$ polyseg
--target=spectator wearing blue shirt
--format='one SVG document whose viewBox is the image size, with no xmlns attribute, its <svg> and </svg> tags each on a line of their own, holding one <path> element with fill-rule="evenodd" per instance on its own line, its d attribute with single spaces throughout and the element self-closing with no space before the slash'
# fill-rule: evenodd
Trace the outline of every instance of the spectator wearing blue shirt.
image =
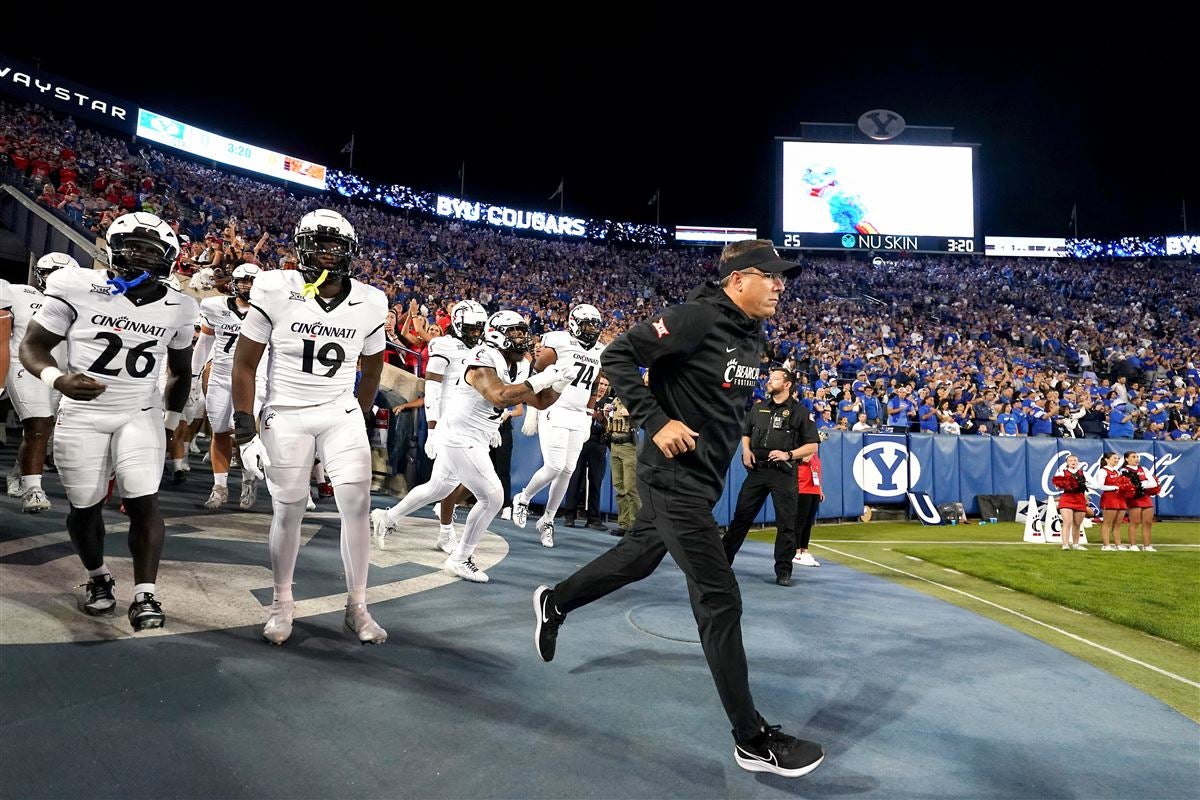
<svg viewBox="0 0 1200 800">
<path fill-rule="evenodd" d="M 857 419 L 857 414 L 862 410 L 862 402 L 858 397 L 851 395 L 846 397 L 847 393 L 843 393 L 843 397 L 838 403 L 838 420 L 845 419 L 848 425 Z"/>
<path fill-rule="evenodd" d="M 996 434 L 1002 436 L 1017 436 L 1019 432 L 1019 426 L 1017 417 L 1013 412 L 1013 407 L 1011 403 L 1006 403 L 1001 406 L 1001 411 L 996 417 Z"/>
<path fill-rule="evenodd" d="M 871 425 L 879 424 L 883 419 L 883 409 L 879 400 L 875 395 L 874 387 L 868 384 L 863 388 L 862 405 L 862 412 L 865 413 L 867 420 Z M 1200 403 L 1200 398 L 1197 398 L 1197 402 Z"/>
<path fill-rule="evenodd" d="M 931 397 L 926 397 L 923 402 L 918 412 L 919 424 L 919 430 L 924 433 L 934 433 L 938 432 L 939 424 L 938 414 Z"/>
<path fill-rule="evenodd" d="M 1043 403 L 1035 403 L 1029 408 L 1030 430 L 1030 436 L 1053 436 L 1053 413 L 1049 400 Z"/>
<path fill-rule="evenodd" d="M 1108 437 L 1113 439 L 1122 438 L 1130 439 L 1134 437 L 1133 412 L 1127 403 L 1121 402 L 1114 402 L 1109 417 Z"/>
<path fill-rule="evenodd" d="M 913 414 L 913 404 L 907 399 L 908 391 L 907 386 L 901 386 L 887 403 L 888 425 L 908 427 L 910 418 Z"/>
<path fill-rule="evenodd" d="M 1194 439 L 1194 434 L 1191 429 L 1191 423 L 1185 419 L 1177 428 L 1169 433 L 1168 436 L 1172 441 L 1190 441 Z"/>
</svg>

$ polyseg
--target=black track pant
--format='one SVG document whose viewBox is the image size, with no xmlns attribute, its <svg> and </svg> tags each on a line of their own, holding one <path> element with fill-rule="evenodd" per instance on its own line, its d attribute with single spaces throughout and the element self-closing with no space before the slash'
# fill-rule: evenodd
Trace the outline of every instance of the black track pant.
<svg viewBox="0 0 1200 800">
<path fill-rule="evenodd" d="M 699 497 L 683 496 L 652 487 L 639 480 L 638 489 L 644 503 L 627 535 L 619 543 L 555 587 L 555 603 L 560 612 L 570 612 L 653 573 L 668 551 L 684 573 L 703 649 L 723 705 L 732 724 L 735 739 L 746 740 L 756 735 L 760 729 L 749 686 L 741 629 L 742 606 L 739 587 L 728 562 L 712 512 L 713 503 Z"/>
</svg>

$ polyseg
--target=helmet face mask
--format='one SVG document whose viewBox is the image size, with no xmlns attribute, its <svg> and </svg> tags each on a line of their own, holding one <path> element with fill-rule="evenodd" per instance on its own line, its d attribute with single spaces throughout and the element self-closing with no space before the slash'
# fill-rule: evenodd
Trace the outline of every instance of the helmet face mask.
<svg viewBox="0 0 1200 800">
<path fill-rule="evenodd" d="M 451 320 L 450 328 L 453 335 L 462 341 L 468 347 L 475 347 L 483 337 L 488 320 L 488 316 L 485 310 L 477 301 L 465 300 L 456 304 L 451 310 L 450 316 Z"/>
<path fill-rule="evenodd" d="M 293 239 L 301 270 L 310 282 L 315 281 L 322 272 L 328 272 L 328 277 L 349 277 L 353 260 L 358 252 L 358 240 L 353 227 L 339 213 L 326 209 L 319 209 L 305 215 L 297 226 Z"/>
<path fill-rule="evenodd" d="M 177 235 L 168 225 L 155 215 L 143 212 L 134 212 L 122 216 L 113 221 L 106 234 L 106 248 L 110 267 L 119 274 L 134 277 L 148 272 L 153 278 L 164 280 L 169 276 L 180 251 Z"/>
<path fill-rule="evenodd" d="M 500 311 L 490 317 L 485 330 L 484 337 L 486 343 L 500 350 L 519 354 L 523 354 L 529 351 L 532 344 L 528 325 L 520 315 L 513 311 Z"/>
<path fill-rule="evenodd" d="M 244 263 L 235 269 L 227 285 L 232 295 L 245 302 L 249 302 L 254 281 L 260 270 L 257 265 L 250 263 Z"/>
<path fill-rule="evenodd" d="M 66 253 L 52 252 L 41 257 L 36 263 L 33 271 L 35 288 L 41 291 L 45 290 L 48 277 L 55 271 L 62 268 L 80 268 L 78 262 L 72 257 Z"/>
<path fill-rule="evenodd" d="M 568 325 L 568 332 L 586 348 L 590 348 L 596 345 L 603 327 L 603 319 L 598 309 L 591 305 L 581 304 L 572 308 L 569 314 Z"/>
</svg>

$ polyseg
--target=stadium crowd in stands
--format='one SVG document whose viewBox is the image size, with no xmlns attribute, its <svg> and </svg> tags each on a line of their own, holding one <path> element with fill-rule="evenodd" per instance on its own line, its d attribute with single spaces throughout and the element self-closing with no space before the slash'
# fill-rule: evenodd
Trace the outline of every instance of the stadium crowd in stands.
<svg viewBox="0 0 1200 800">
<path fill-rule="evenodd" d="M 767 326 L 771 352 L 762 368 L 778 362 L 798 372 L 798 391 L 823 428 L 861 429 L 889 424 L 945 433 L 1191 439 L 1200 420 L 1200 281 L 1191 263 L 962 257 L 871 256 L 847 253 L 828 257 L 805 255 L 803 276 L 789 284 L 782 310 Z M 82 231 L 98 237 L 115 217 L 129 210 L 148 210 L 169 220 L 189 242 L 180 271 L 253 261 L 267 268 L 291 267 L 290 228 L 304 213 L 320 206 L 336 208 L 353 223 L 361 240 L 358 277 L 386 291 L 396 308 L 393 341 L 418 350 L 444 326 L 446 308 L 461 298 L 477 299 L 490 311 L 511 307 L 529 317 L 534 334 L 564 328 L 571 303 L 591 302 L 609 315 L 606 337 L 686 296 L 691 287 L 715 275 L 716 250 L 657 248 L 520 236 L 363 203 L 331 202 L 331 194 L 307 192 L 227 172 L 87 128 L 34 106 L 0 102 L 0 178 L 20 187 Z"/>
</svg>

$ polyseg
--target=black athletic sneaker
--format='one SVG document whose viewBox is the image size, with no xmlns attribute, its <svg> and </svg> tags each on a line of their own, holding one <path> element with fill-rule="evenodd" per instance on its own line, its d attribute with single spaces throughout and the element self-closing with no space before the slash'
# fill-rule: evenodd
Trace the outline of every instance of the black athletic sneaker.
<svg viewBox="0 0 1200 800">
<path fill-rule="evenodd" d="M 111 615 L 115 608 L 115 598 L 114 593 L 115 579 L 109 574 L 90 578 L 86 583 L 75 588 L 85 589 L 79 599 L 80 609 L 85 613 L 92 616 Z"/>
<path fill-rule="evenodd" d="M 187 472 L 183 470 L 174 470 L 170 485 L 177 486 L 183 485 L 187 480 Z"/>
<path fill-rule="evenodd" d="M 551 661 L 555 655 L 556 641 L 558 630 L 565 619 L 565 615 L 556 610 L 553 602 L 554 594 L 553 590 L 544 585 L 538 587 L 533 596 L 533 602 L 535 614 L 535 622 L 534 639 L 535 647 L 542 661 L 547 662 Z"/>
<path fill-rule="evenodd" d="M 147 592 L 138 594 L 129 607 L 128 614 L 129 621 L 134 631 L 138 631 L 155 628 L 162 628 L 165 624 L 165 615 L 162 611 L 161 606 L 152 593 Z"/>
<path fill-rule="evenodd" d="M 816 769 L 823 761 L 825 754 L 822 747 L 815 743 L 799 739 L 781 732 L 781 726 L 769 726 L 764 723 L 763 731 L 752 739 L 735 744 L 735 759 L 739 766 L 748 771 L 772 773 L 791 778 L 801 777 Z"/>
</svg>

